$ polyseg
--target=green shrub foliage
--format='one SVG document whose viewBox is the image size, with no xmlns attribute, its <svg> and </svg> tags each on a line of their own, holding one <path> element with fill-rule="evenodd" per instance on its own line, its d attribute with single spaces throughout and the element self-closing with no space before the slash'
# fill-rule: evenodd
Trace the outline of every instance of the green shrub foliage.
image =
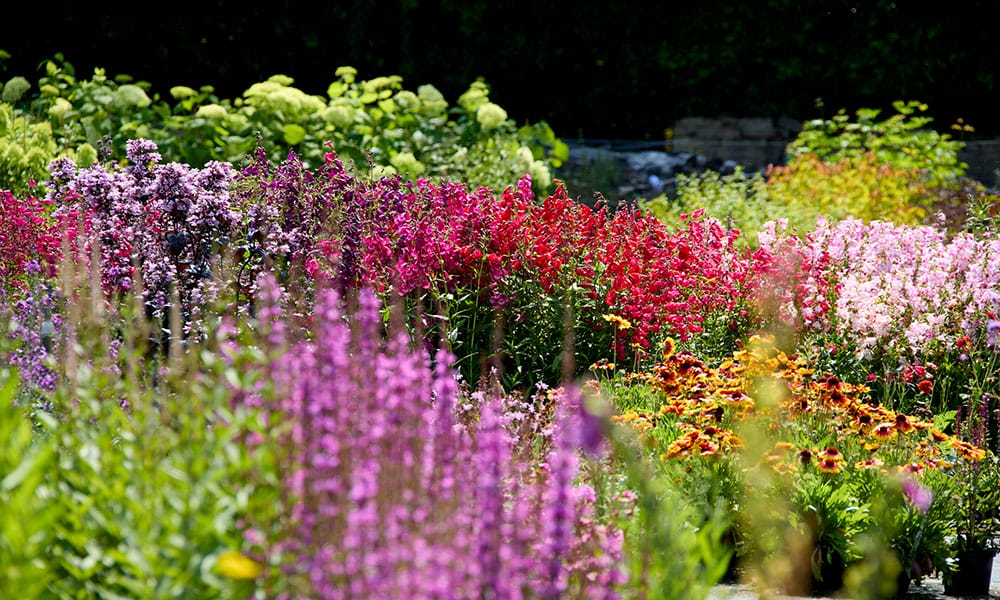
<svg viewBox="0 0 1000 600">
<path fill-rule="evenodd" d="M 291 150 L 308 165 L 319 166 L 330 148 L 361 170 L 375 169 L 379 173 L 399 173 L 405 177 L 458 181 L 499 191 L 530 173 L 537 193 L 552 192 L 551 170 L 567 158 L 568 148 L 544 122 L 517 124 L 503 108 L 490 100 L 487 83 L 475 80 L 452 106 L 435 86 L 426 84 L 407 90 L 400 76 L 381 76 L 359 81 L 356 68 L 341 66 L 323 96 L 311 94 L 294 86 L 294 79 L 280 74 L 250 85 L 239 98 L 219 98 L 212 87 L 171 87 L 169 99 L 150 93 L 151 85 L 122 75 L 111 78 L 99 67 L 89 79 L 77 77 L 74 67 L 59 55 L 47 62 L 34 94 L 24 88 L 23 77 L 12 78 L 5 88 L 5 125 L 18 124 L 17 149 L 0 153 L 0 189 L 12 188 L 28 178 L 44 183 L 49 160 L 83 147 L 106 147 L 114 160 L 125 158 L 113 153 L 131 139 L 144 138 L 156 142 L 166 161 L 201 165 L 213 159 L 238 164 L 260 143 L 274 161 L 283 159 Z"/>
</svg>

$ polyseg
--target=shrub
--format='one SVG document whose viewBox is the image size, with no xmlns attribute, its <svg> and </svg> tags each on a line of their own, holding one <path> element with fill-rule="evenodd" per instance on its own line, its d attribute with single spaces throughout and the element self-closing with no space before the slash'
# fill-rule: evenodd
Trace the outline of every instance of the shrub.
<svg viewBox="0 0 1000 600">
<path fill-rule="evenodd" d="M 84 143 L 79 145 L 61 146 L 51 124 L 46 121 L 39 121 L 17 114 L 12 105 L 5 102 L 0 104 L 0 190 L 5 190 L 19 196 L 35 192 L 34 187 L 36 183 L 44 184 L 48 178 L 48 164 L 59 155 L 77 159 L 83 166 L 88 166 L 97 160 L 97 152 L 91 145 Z"/>
<path fill-rule="evenodd" d="M 677 198 L 669 199 L 664 196 L 640 203 L 643 208 L 666 222 L 699 209 L 746 233 L 740 240 L 743 245 L 757 246 L 756 235 L 768 221 L 778 218 L 786 220 L 790 229 L 804 233 L 814 228 L 820 216 L 832 222 L 852 216 L 865 221 L 879 219 L 904 224 L 918 224 L 926 219 L 935 196 L 925 183 L 922 172 L 916 169 L 900 169 L 879 162 L 875 154 L 869 152 L 832 161 L 822 160 L 814 154 L 798 154 L 785 166 L 770 166 L 765 173 L 745 174 L 741 169 L 727 176 L 710 171 L 694 176 L 679 178 Z"/>
<path fill-rule="evenodd" d="M 810 154 L 799 154 L 785 166 L 775 166 L 768 169 L 765 193 L 771 207 L 787 207 L 787 212 L 798 218 L 796 225 L 799 231 L 808 231 L 816 225 L 816 219 L 821 216 L 833 223 L 850 216 L 864 221 L 883 220 L 903 224 L 918 224 L 924 221 L 930 207 L 931 196 L 926 187 L 920 169 L 895 167 L 880 161 L 876 154 L 870 153 L 830 160 L 820 160 L 818 156 Z M 777 218 L 784 218 L 784 211 L 779 208 L 773 212 Z"/>
<path fill-rule="evenodd" d="M 844 159 L 860 159 L 866 154 L 873 154 L 878 164 L 906 171 L 915 169 L 923 174 L 925 183 L 931 186 L 947 186 L 963 175 L 968 165 L 958 160 L 958 154 L 965 144 L 928 127 L 933 119 L 919 114 L 927 110 L 927 105 L 919 102 L 897 100 L 892 105 L 896 113 L 880 121 L 876 120 L 881 113 L 879 109 L 863 108 L 856 111 L 857 120 L 852 121 L 842 109 L 831 119 L 819 119 L 805 122 L 797 138 L 789 144 L 786 151 L 791 159 L 804 154 L 814 154 L 824 161 L 837 163 Z"/>
<path fill-rule="evenodd" d="M 220 99 L 209 85 L 196 90 L 181 85 L 171 89 L 171 100 L 149 95 L 150 84 L 122 75 L 110 79 L 98 68 L 91 79 L 78 79 L 72 66 L 58 55 L 46 63 L 38 94 L 20 102 L 13 115 L 25 118 L 27 126 L 50 126 L 55 148 L 38 148 L 39 161 L 46 164 L 59 153 L 83 144 L 108 146 L 115 160 L 127 158 L 117 152 L 129 139 L 146 138 L 157 144 L 166 161 L 200 165 L 214 160 L 237 165 L 260 144 L 272 160 L 280 160 L 292 149 L 308 165 L 318 166 L 330 146 L 359 170 L 367 170 L 371 163 L 386 172 L 464 182 L 473 187 L 483 185 L 499 191 L 530 171 L 540 194 L 550 191 L 551 171 L 567 157 L 568 149 L 543 121 L 518 128 L 501 107 L 489 101 L 487 84 L 475 81 L 453 108 L 431 84 L 421 85 L 415 92 L 404 88 L 398 75 L 358 81 L 353 67 L 340 67 L 325 96 L 309 94 L 293 86 L 294 80 L 279 74 L 250 86 L 239 99 Z"/>
</svg>

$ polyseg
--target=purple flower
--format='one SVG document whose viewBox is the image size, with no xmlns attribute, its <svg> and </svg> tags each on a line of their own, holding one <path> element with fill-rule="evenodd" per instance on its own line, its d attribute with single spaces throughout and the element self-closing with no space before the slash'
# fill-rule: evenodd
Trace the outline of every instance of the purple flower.
<svg viewBox="0 0 1000 600">
<path fill-rule="evenodd" d="M 918 482 L 911 478 L 905 478 L 902 483 L 902 491 L 907 500 L 922 513 L 926 513 L 929 509 L 933 501 L 933 492 L 928 488 L 923 486 Z"/>
<path fill-rule="evenodd" d="M 992 348 L 996 346 L 998 339 L 1000 339 L 1000 320 L 992 319 L 986 323 L 986 333 L 987 345 Z"/>
<path fill-rule="evenodd" d="M 613 573 L 621 558 L 621 533 L 594 519 L 595 497 L 590 489 L 577 489 L 576 415 L 562 402 L 551 444 L 534 453 L 513 450 L 515 436 L 530 434 L 555 415 L 496 391 L 470 390 L 458 386 L 453 355 L 440 350 L 433 358 L 424 345 L 411 345 L 407 336 L 381 330 L 380 303 L 366 287 L 350 313 L 340 294 L 322 289 L 317 293 L 311 334 L 274 360 L 270 376 L 276 395 L 270 421 L 286 424 L 273 442 L 288 451 L 283 484 L 291 530 L 271 545 L 287 559 L 283 572 L 309 589 L 294 590 L 307 598 L 375 597 L 382 598 L 471 597 L 514 598 L 526 591 L 555 597 L 564 593 L 571 581 L 585 582 L 587 597 L 614 597 L 621 578 Z M 274 335 L 280 291 L 271 291 L 275 278 L 262 279 L 261 297 L 275 300 L 259 312 L 273 325 L 260 331 L 264 341 Z M 460 422 L 455 411 L 474 412 L 479 419 Z M 537 414 L 508 419 L 511 408 Z"/>
</svg>

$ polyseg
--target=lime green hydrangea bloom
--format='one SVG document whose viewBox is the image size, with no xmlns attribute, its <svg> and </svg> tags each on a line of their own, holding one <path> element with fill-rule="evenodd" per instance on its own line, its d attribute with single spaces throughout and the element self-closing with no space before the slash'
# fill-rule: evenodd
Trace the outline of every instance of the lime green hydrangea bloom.
<svg viewBox="0 0 1000 600">
<path fill-rule="evenodd" d="M 52 105 L 47 111 L 49 115 L 55 118 L 60 119 L 64 117 L 66 113 L 72 110 L 73 106 L 69 101 L 63 98 L 56 98 Z"/>
<path fill-rule="evenodd" d="M 16 102 L 30 89 L 31 85 L 29 81 L 25 78 L 20 76 L 15 76 L 6 82 L 2 90 L 2 102 L 12 103 Z"/>
<path fill-rule="evenodd" d="M 490 130 L 498 128 L 506 122 L 508 117 L 507 113 L 503 108 L 493 102 L 488 102 L 479 106 L 476 110 L 476 119 L 484 130 Z"/>
<path fill-rule="evenodd" d="M 224 119 L 227 115 L 227 111 L 225 107 L 217 104 L 208 104 L 199 107 L 195 116 L 212 120 L 219 120 Z"/>
<path fill-rule="evenodd" d="M 151 104 L 151 101 L 144 90 L 138 86 L 133 84 L 126 84 L 119 87 L 114 93 L 113 104 L 120 107 L 145 107 Z"/>
<path fill-rule="evenodd" d="M 196 95 L 197 92 L 193 89 L 189 87 L 185 86 L 175 86 L 170 89 L 170 93 L 173 98 L 180 100 Z"/>
</svg>

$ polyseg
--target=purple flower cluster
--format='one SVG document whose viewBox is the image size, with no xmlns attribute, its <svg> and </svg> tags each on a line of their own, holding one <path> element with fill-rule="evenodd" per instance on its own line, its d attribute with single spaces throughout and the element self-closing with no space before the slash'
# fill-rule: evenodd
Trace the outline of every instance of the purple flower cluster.
<svg viewBox="0 0 1000 600">
<path fill-rule="evenodd" d="M 384 330 L 379 314 L 380 303 L 368 287 L 349 297 L 325 287 L 317 292 L 310 339 L 293 344 L 271 367 L 277 396 L 271 422 L 287 424 L 287 435 L 274 441 L 292 453 L 284 479 L 290 505 L 291 532 L 277 549 L 290 559 L 284 562 L 286 581 L 309 581 L 292 595 L 329 598 L 519 598 L 529 596 L 560 596 L 568 589 L 583 597 L 613 597 L 625 578 L 620 569 L 622 540 L 620 532 L 594 518 L 592 489 L 577 486 L 576 410 L 564 401 L 573 394 L 553 393 L 555 413 L 550 414 L 552 447 L 532 462 L 515 454 L 511 420 L 506 417 L 503 394 L 461 391 L 448 352 L 412 348 L 407 333 Z M 479 419 L 465 424 L 456 416 L 463 404 L 473 408 Z M 262 291 L 276 285 L 272 277 L 258 286 Z"/>
<path fill-rule="evenodd" d="M 0 323 L 4 324 L 7 340 L 0 347 L 11 347 L 6 361 L 18 369 L 23 389 L 34 393 L 44 408 L 51 408 L 43 392 L 50 392 L 56 388 L 58 377 L 53 361 L 58 356 L 63 325 L 63 320 L 59 310 L 56 291 L 44 283 L 39 283 L 10 302 L 4 289 L 0 286 Z M 26 270 L 30 273 L 39 271 L 37 263 L 29 263 Z"/>
<path fill-rule="evenodd" d="M 172 302 L 172 294 L 177 293 L 186 324 L 197 323 L 202 316 L 205 305 L 216 298 L 219 289 L 211 271 L 239 224 L 238 214 L 232 207 L 229 189 L 236 173 L 227 163 L 213 162 L 200 169 L 177 163 L 161 164 L 154 142 L 138 139 L 127 142 L 127 155 L 130 165 L 122 169 L 106 169 L 98 165 L 78 171 L 69 159 L 57 159 L 50 168 L 53 186 L 47 199 L 57 207 L 54 214 L 78 237 L 70 242 L 78 254 L 75 259 L 84 265 L 95 250 L 100 252 L 99 269 L 103 290 L 110 296 L 136 290 L 140 277 L 143 299 L 151 315 L 163 318 Z"/>
</svg>

